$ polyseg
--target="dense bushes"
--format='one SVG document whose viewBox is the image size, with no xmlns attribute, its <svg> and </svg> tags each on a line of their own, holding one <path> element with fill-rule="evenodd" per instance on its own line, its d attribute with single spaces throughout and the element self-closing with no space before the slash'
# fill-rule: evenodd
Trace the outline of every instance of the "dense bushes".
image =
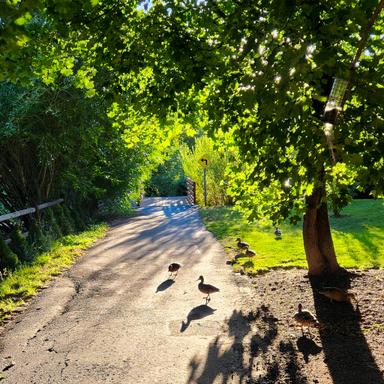
<svg viewBox="0 0 384 384">
<path fill-rule="evenodd" d="M 68 210 L 63 208 L 61 205 L 57 205 L 54 207 L 54 211 L 56 215 L 56 219 L 58 223 L 60 230 L 63 235 L 67 235 L 74 231 L 74 228 L 73 223 L 68 214 Z"/>
<path fill-rule="evenodd" d="M 2 238 L 0 241 L 0 271 L 6 269 L 10 271 L 16 268 L 20 262 L 25 263 L 33 261 L 34 256 L 42 252 L 49 250 L 54 240 L 66 235 L 81 231 L 87 227 L 79 211 L 74 209 L 71 210 L 65 205 L 60 204 L 53 207 L 40 211 L 39 214 L 33 217 L 27 217 L 28 221 L 28 235 L 22 234 L 22 229 L 18 224 L 14 224 L 14 230 L 7 236 L 11 240 L 8 245 Z"/>
<path fill-rule="evenodd" d="M 186 177 L 185 177 L 179 152 L 177 151 L 167 160 L 163 163 L 153 172 L 150 180 L 146 183 L 145 190 L 146 196 L 180 196 L 186 194 Z"/>
<path fill-rule="evenodd" d="M 0 236 L 0 272 L 4 271 L 6 269 L 15 269 L 19 264 L 19 260 L 17 256 L 10 248 Z"/>
<path fill-rule="evenodd" d="M 102 95 L 88 99 L 82 91 L 64 82 L 55 88 L 46 87 L 35 80 L 33 88 L 23 88 L 7 83 L 0 83 L 0 185 L 0 203 L 9 211 L 15 211 L 59 198 L 64 198 L 69 208 L 77 206 L 68 217 L 77 215 L 77 207 L 84 208 L 97 205 L 97 201 L 117 198 L 124 194 L 138 189 L 143 178 L 147 176 L 154 163 L 162 162 L 160 152 L 162 148 L 148 133 L 147 137 L 142 133 L 146 130 L 154 135 L 160 136 L 150 123 L 145 124 L 134 120 L 129 121 L 130 111 L 117 111 L 115 106 L 112 112 L 110 103 Z M 64 233 L 70 232 L 70 223 L 62 222 Z M 63 221 L 60 211 L 57 220 Z M 155 150 L 159 152 L 156 156 L 152 155 Z M 24 225 L 30 225 L 25 220 Z M 156 140 L 161 141 L 161 136 Z"/>
<path fill-rule="evenodd" d="M 2 247 L 1 261 L 7 268 L 14 268 L 17 264 L 14 254 L 23 262 L 29 260 L 34 254 L 47 250 L 55 238 L 85 229 L 95 216 L 100 200 L 111 210 L 128 212 L 129 199 L 139 194 L 143 180 L 149 177 L 151 171 L 160 161 L 165 144 L 159 126 L 154 127 L 156 121 L 137 121 L 131 117 L 131 112 L 106 99 L 102 94 L 89 98 L 84 91 L 73 86 L 68 80 L 58 79 L 54 87 L 47 86 L 32 78 L 30 87 L 24 87 L 0 81 L 0 209 L 2 213 L 13 212 L 61 198 L 66 202 L 38 212 L 34 217 L 24 216 L 16 222 L 8 222 L 0 228 L 5 238 L 9 238 L 12 228 L 20 225 L 28 235 L 27 240 L 22 237 L 18 228 L 13 230 L 11 246 L 15 253 L 9 253 L 7 247 Z"/>
<path fill-rule="evenodd" d="M 51 233 L 54 238 L 59 238 L 62 234 L 61 230 L 54 213 L 52 207 L 48 207 L 44 212 L 45 221 L 47 230 Z"/>
<path fill-rule="evenodd" d="M 29 258 L 31 252 L 26 239 L 23 235 L 20 227 L 16 226 L 12 232 L 10 238 L 11 240 L 10 247 L 15 254 L 17 255 L 19 260 L 22 261 L 27 261 Z"/>
<path fill-rule="evenodd" d="M 225 173 L 229 156 L 223 149 L 215 148 L 215 142 L 207 136 L 202 136 L 197 138 L 193 146 L 182 145 L 180 151 L 182 164 L 185 174 L 196 182 L 196 199 L 198 204 L 202 204 L 204 202 L 203 191 L 203 168 L 200 167 L 199 161 L 203 156 L 208 158 L 209 165 L 207 169 L 207 201 L 208 205 L 215 206 L 223 205 L 228 202 L 228 197 L 226 193 L 226 178 Z"/>
</svg>

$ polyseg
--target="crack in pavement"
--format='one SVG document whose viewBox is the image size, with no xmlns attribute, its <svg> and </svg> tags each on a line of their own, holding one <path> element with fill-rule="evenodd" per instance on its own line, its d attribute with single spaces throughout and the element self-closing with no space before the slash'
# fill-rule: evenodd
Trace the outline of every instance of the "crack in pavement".
<svg viewBox="0 0 384 384">
<path fill-rule="evenodd" d="M 60 373 L 60 377 L 63 379 L 64 371 L 69 365 L 70 359 L 68 359 L 68 354 L 69 356 L 70 351 L 68 351 L 65 353 L 64 362 L 64 368 L 63 366 Z"/>
</svg>

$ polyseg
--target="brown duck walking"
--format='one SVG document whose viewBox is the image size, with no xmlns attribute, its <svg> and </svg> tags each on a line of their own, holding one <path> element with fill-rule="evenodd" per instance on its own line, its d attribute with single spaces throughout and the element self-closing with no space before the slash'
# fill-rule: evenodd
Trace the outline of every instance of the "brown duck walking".
<svg viewBox="0 0 384 384">
<path fill-rule="evenodd" d="M 339 288 L 337 287 L 324 287 L 323 289 L 319 290 L 319 294 L 320 294 L 330 299 L 331 302 L 335 301 L 340 302 L 347 302 L 352 303 L 352 300 L 356 302 L 357 305 L 358 303 L 357 299 L 355 295 L 355 294 Z"/>
<path fill-rule="evenodd" d="M 241 252 L 242 251 L 247 250 L 249 248 L 249 244 L 245 242 L 241 241 L 241 238 L 237 238 L 236 240 L 237 242 L 237 246 Z"/>
<path fill-rule="evenodd" d="M 255 251 L 251 249 L 247 249 L 246 252 L 246 256 L 250 257 L 249 258 L 250 261 L 251 259 L 251 258 L 256 256 L 257 255 Z"/>
<path fill-rule="evenodd" d="M 210 294 L 221 291 L 218 288 L 212 285 L 204 283 L 204 278 L 205 277 L 201 276 L 197 279 L 201 281 L 200 282 L 198 285 L 198 289 L 203 293 L 207 295 L 205 298 L 207 303 L 210 301 Z"/>
<path fill-rule="evenodd" d="M 175 273 L 174 279 L 176 277 L 178 272 L 181 267 L 181 265 L 177 263 L 171 263 L 168 268 L 168 270 L 170 273 L 170 277 Z"/>
<path fill-rule="evenodd" d="M 310 327 L 314 327 L 319 328 L 319 323 L 314 315 L 310 312 L 302 309 L 302 305 L 301 302 L 298 306 L 298 310 L 299 311 L 294 314 L 294 320 L 298 323 L 300 324 L 303 335 L 304 335 L 303 327 L 307 328 L 309 333 L 310 333 L 309 329 Z"/>
</svg>

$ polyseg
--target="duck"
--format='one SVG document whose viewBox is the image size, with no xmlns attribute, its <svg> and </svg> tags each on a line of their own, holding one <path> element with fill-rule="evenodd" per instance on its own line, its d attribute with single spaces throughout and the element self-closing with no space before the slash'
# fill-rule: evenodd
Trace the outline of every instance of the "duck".
<svg viewBox="0 0 384 384">
<path fill-rule="evenodd" d="M 306 310 L 303 310 L 302 305 L 300 302 L 298 305 L 298 312 L 295 313 L 293 317 L 296 322 L 300 324 L 303 335 L 304 335 L 303 327 L 307 328 L 309 333 L 310 333 L 309 328 L 314 327 L 319 328 L 320 325 L 315 315 L 314 315 L 310 312 Z"/>
<path fill-rule="evenodd" d="M 237 238 L 236 240 L 237 242 L 237 246 L 241 251 L 249 249 L 249 244 L 245 242 L 243 242 L 242 243 L 241 238 Z"/>
<path fill-rule="evenodd" d="M 176 277 L 178 272 L 181 267 L 181 265 L 177 263 L 171 263 L 168 268 L 168 270 L 170 273 L 170 278 L 175 272 L 175 276 L 173 277 Z"/>
<path fill-rule="evenodd" d="M 276 237 L 281 237 L 282 233 L 282 231 L 277 227 L 276 226 L 274 233 Z"/>
<path fill-rule="evenodd" d="M 196 280 L 199 281 L 200 279 L 200 283 L 198 284 L 198 288 L 200 291 L 201 292 L 207 295 L 205 298 L 207 303 L 211 300 L 209 295 L 220 291 L 220 289 L 212 285 L 204 283 L 204 278 L 205 277 L 201 276 Z"/>
<path fill-rule="evenodd" d="M 254 257 L 257 255 L 255 251 L 251 249 L 248 248 L 246 251 L 246 256 L 250 257 L 249 258 L 250 260 L 253 256 Z"/>
<path fill-rule="evenodd" d="M 331 302 L 335 301 L 340 302 L 347 302 L 352 303 L 352 299 L 357 305 L 358 303 L 357 299 L 354 293 L 350 292 L 347 291 L 337 287 L 323 287 L 322 290 L 317 291 L 322 295 L 330 299 Z"/>
</svg>

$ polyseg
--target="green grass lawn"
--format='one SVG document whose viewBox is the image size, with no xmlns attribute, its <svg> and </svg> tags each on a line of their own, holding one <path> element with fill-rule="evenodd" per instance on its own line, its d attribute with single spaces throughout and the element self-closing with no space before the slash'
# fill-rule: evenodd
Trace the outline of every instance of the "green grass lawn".
<svg viewBox="0 0 384 384">
<path fill-rule="evenodd" d="M 83 250 L 89 248 L 97 239 L 101 238 L 105 235 L 107 228 L 107 224 L 100 224 L 91 227 L 85 231 L 79 234 L 66 236 L 55 242 L 51 250 L 42 254 L 38 255 L 32 263 L 23 265 L 13 272 L 6 279 L 0 283 L 0 320 L 9 317 L 12 311 L 24 304 L 25 300 L 36 294 L 39 288 L 45 285 L 54 276 L 58 275 L 67 267 L 71 265 L 75 262 L 76 258 L 80 256 Z"/>
<path fill-rule="evenodd" d="M 239 237 L 250 244 L 251 248 L 257 252 L 257 256 L 250 261 L 248 257 L 239 258 L 235 268 L 242 266 L 249 272 L 256 272 L 279 267 L 307 267 L 303 245 L 302 230 L 302 221 L 296 225 L 284 223 L 280 226 L 284 236 L 279 240 L 275 240 L 274 229 L 270 223 L 247 223 L 241 214 L 227 207 L 222 208 L 211 208 L 201 209 L 201 214 L 207 229 L 213 233 L 231 255 L 238 253 L 236 247 L 236 238 Z M 351 205 L 344 209 L 340 218 L 330 217 L 333 239 L 339 262 L 343 267 L 364 269 L 384 267 L 384 200 L 354 200 Z"/>
</svg>

